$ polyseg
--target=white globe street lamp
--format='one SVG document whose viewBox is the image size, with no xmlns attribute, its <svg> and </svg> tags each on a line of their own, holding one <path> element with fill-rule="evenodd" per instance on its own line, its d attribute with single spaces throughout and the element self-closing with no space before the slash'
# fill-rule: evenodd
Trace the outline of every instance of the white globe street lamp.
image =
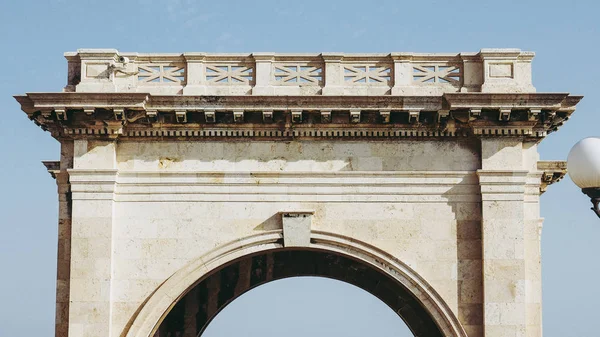
<svg viewBox="0 0 600 337">
<path fill-rule="evenodd" d="M 569 175 L 574 183 L 581 188 L 583 193 L 587 194 L 591 199 L 593 205 L 592 209 L 600 218 L 600 138 L 591 137 L 583 139 L 573 146 L 568 156 L 567 163 L 567 170 Z"/>
</svg>

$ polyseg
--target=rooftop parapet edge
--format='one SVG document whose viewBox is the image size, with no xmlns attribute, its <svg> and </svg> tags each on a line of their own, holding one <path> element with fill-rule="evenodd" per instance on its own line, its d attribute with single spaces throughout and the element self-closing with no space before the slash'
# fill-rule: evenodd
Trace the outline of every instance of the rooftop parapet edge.
<svg viewBox="0 0 600 337">
<path fill-rule="evenodd" d="M 403 138 L 460 137 L 516 137 L 537 141 L 559 128 L 570 116 L 582 97 L 563 93 L 536 93 L 531 81 L 531 62 L 535 53 L 512 49 L 484 49 L 476 53 L 440 54 L 396 52 L 385 54 L 356 54 L 334 53 L 308 54 L 280 54 L 267 52 L 248 54 L 217 54 L 197 52 L 174 54 L 122 53 L 115 49 L 81 49 L 76 52 L 64 53 L 68 61 L 69 77 L 67 87 L 61 93 L 31 93 L 15 97 L 31 120 L 58 139 L 89 138 L 171 137 L 175 139 L 326 139 L 331 138 L 348 139 L 365 138 L 380 140 Z"/>
<path fill-rule="evenodd" d="M 65 53 L 68 63 L 68 83 L 64 90 L 68 92 L 143 92 L 155 94 L 180 95 L 285 95 L 297 96 L 326 95 L 372 96 L 401 95 L 418 96 L 441 95 L 445 93 L 464 92 L 535 93 L 531 77 L 531 63 L 534 53 L 513 49 L 483 49 L 477 53 L 417 53 L 397 52 L 385 54 L 349 54 L 345 53 L 285 54 L 263 52 L 247 54 L 200 53 L 164 54 L 119 52 L 115 49 L 79 49 L 78 51 Z"/>
</svg>

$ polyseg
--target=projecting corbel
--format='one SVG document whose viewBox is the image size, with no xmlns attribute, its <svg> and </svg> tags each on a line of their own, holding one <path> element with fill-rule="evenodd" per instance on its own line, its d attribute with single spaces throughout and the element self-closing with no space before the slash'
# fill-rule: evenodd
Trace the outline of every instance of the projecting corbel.
<svg viewBox="0 0 600 337">
<path fill-rule="evenodd" d="M 542 172 L 540 190 L 540 194 L 544 193 L 547 189 L 549 185 L 553 184 L 559 181 L 566 175 L 567 171 L 567 163 L 564 161 L 538 161 L 537 165 L 537 169 Z"/>
<path fill-rule="evenodd" d="M 361 110 L 359 109 L 351 109 L 350 112 L 350 122 L 353 123 L 358 123 L 360 122 L 361 114 Z"/>
<path fill-rule="evenodd" d="M 450 112 L 449 110 L 439 110 L 437 114 L 437 122 L 439 123 L 443 123 L 447 122 L 448 118 L 449 118 Z"/>
<path fill-rule="evenodd" d="M 205 122 L 208 123 L 215 123 L 216 121 L 216 115 L 215 110 L 204 110 Z"/>
<path fill-rule="evenodd" d="M 302 121 L 302 110 L 296 109 L 292 110 L 291 109 L 292 118 L 292 122 L 295 123 L 301 123 Z"/>
<path fill-rule="evenodd" d="M 176 112 L 175 110 L 176 121 L 179 123 L 186 123 L 187 121 L 187 112 L 184 110 L 177 110 Z"/>
<path fill-rule="evenodd" d="M 117 108 L 113 109 L 113 111 L 115 120 L 120 121 L 122 121 L 124 118 L 125 112 L 124 108 Z"/>
<path fill-rule="evenodd" d="M 381 110 L 380 109 L 379 114 L 383 123 L 390 123 L 391 110 Z"/>
<path fill-rule="evenodd" d="M 481 113 L 482 109 L 480 108 L 473 108 L 469 109 L 469 120 L 472 121 L 476 119 L 482 118 L 481 117 Z"/>
<path fill-rule="evenodd" d="M 60 172 L 60 161 L 42 161 L 42 163 L 50 174 L 52 178 L 56 179 L 57 174 L 61 173 Z"/>
<path fill-rule="evenodd" d="M 414 124 L 418 122 L 419 120 L 420 114 L 420 110 L 416 110 L 409 110 L 408 113 L 409 113 L 408 120 L 410 124 Z"/>
<path fill-rule="evenodd" d="M 549 111 L 546 111 L 542 114 L 543 118 L 543 124 L 549 126 L 553 124 L 557 114 L 557 112 L 553 110 Z"/>
<path fill-rule="evenodd" d="M 499 120 L 502 121 L 508 122 L 510 119 L 511 113 L 511 109 L 509 108 L 501 108 L 499 114 Z"/>
<path fill-rule="evenodd" d="M 150 120 L 154 122 L 157 121 L 158 117 L 158 113 L 157 110 L 147 110 L 146 113 L 146 115 L 149 119 Z"/>
<path fill-rule="evenodd" d="M 264 110 L 262 113 L 263 118 L 263 122 L 265 123 L 269 123 L 273 122 L 273 111 L 271 110 Z"/>
<path fill-rule="evenodd" d="M 234 120 L 235 123 L 243 123 L 244 121 L 244 110 L 233 110 Z"/>
<path fill-rule="evenodd" d="M 95 112 L 95 108 L 84 108 L 83 110 L 86 115 L 89 116 L 93 115 Z"/>
<path fill-rule="evenodd" d="M 282 217 L 283 233 L 284 247 L 306 247 L 310 246 L 310 239 L 312 220 L 315 211 L 308 210 L 310 211 L 294 211 L 281 213 Z"/>
<path fill-rule="evenodd" d="M 330 123 L 331 121 L 331 110 L 321 110 L 320 112 L 321 118 L 321 122 L 324 123 Z"/>
<path fill-rule="evenodd" d="M 66 109 L 63 107 L 59 108 L 54 108 L 54 110 L 57 120 L 58 120 L 62 121 L 67 120 L 67 116 Z"/>
<path fill-rule="evenodd" d="M 41 116 L 47 119 L 51 118 L 53 110 L 54 109 L 42 109 L 41 111 L 40 109 Z M 28 115 L 30 116 L 31 119 L 32 117 L 32 115 Z"/>
<path fill-rule="evenodd" d="M 530 108 L 528 112 L 528 120 L 531 121 L 536 121 L 539 117 L 541 113 L 541 109 L 535 108 Z"/>
</svg>

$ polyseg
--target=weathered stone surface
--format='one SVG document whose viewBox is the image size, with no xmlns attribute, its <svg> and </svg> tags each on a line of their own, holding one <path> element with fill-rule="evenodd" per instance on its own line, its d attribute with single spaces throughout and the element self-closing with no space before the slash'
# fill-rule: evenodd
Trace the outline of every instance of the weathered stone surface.
<svg viewBox="0 0 600 337">
<path fill-rule="evenodd" d="M 533 54 L 516 50 L 483 50 L 479 53 L 359 55 L 335 54 L 307 55 L 217 55 L 198 53 L 176 55 L 120 53 L 115 50 L 84 50 L 68 54 L 69 82 L 64 93 L 33 93 L 16 97 L 30 118 L 62 143 L 61 161 L 44 163 L 57 181 L 60 205 L 56 336 L 105 337 L 196 336 L 222 307 L 253 286 L 279 278 L 300 275 L 318 275 L 340 279 L 367 290 L 391 306 L 418 336 L 541 336 L 541 294 L 539 193 L 564 174 L 560 163 L 538 162 L 537 143 L 567 120 L 581 96 L 536 93 L 531 83 L 530 64 Z"/>
<path fill-rule="evenodd" d="M 282 218 L 282 226 L 284 241 L 284 247 L 310 247 L 310 236 L 312 221 L 312 219 L 314 212 L 310 211 L 296 211 L 294 212 L 285 212 L 281 214 Z"/>
</svg>

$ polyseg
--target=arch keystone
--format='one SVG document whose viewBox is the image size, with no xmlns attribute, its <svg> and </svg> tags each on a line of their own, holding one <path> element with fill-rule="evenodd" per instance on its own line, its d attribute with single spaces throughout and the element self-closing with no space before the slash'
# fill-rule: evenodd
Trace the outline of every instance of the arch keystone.
<svg viewBox="0 0 600 337">
<path fill-rule="evenodd" d="M 284 247 L 308 247 L 310 244 L 311 228 L 314 211 L 310 210 L 306 210 L 302 211 L 283 212 L 282 217 L 283 231 Z"/>
</svg>

